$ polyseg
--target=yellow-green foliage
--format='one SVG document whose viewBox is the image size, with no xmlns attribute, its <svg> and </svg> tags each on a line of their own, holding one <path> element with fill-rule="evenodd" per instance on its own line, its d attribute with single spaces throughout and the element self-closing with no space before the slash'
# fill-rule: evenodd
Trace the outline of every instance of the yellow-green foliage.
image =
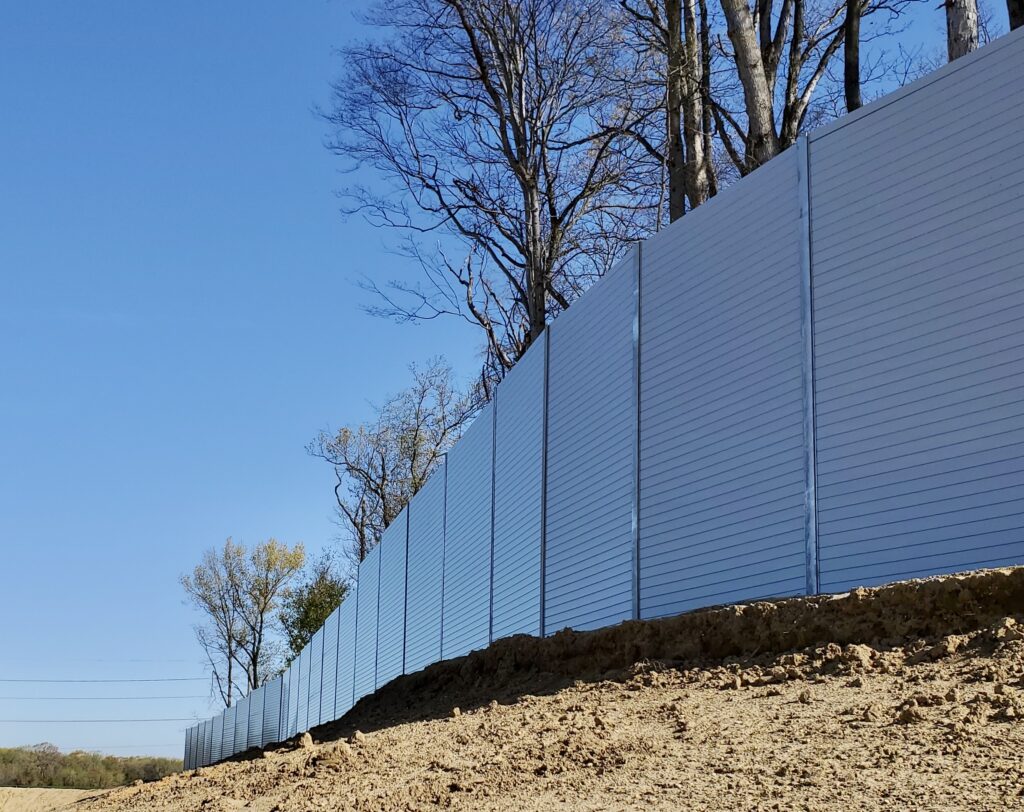
<svg viewBox="0 0 1024 812">
<path fill-rule="evenodd" d="M 152 781 L 182 769 L 181 760 L 142 756 L 118 757 L 80 751 L 64 754 L 51 744 L 42 744 L 30 747 L 0 748 L 0 786 L 94 789 L 112 787 L 131 783 L 137 780 Z"/>
</svg>

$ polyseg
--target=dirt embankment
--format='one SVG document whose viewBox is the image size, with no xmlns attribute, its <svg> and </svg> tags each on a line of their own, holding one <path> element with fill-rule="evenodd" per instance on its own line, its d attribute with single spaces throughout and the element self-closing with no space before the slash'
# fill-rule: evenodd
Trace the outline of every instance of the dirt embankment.
<svg viewBox="0 0 1024 812">
<path fill-rule="evenodd" d="M 74 807 L 86 810 L 262 810 L 268 812 L 315 809 L 394 810 L 441 808 L 473 810 L 653 809 L 1024 809 L 1024 567 L 912 582 L 842 595 L 710 609 L 663 621 L 628 624 L 592 633 L 561 633 L 545 640 L 518 638 L 396 681 L 334 724 L 312 731 L 317 744 L 294 743 L 143 786 L 126 788 Z"/>
</svg>

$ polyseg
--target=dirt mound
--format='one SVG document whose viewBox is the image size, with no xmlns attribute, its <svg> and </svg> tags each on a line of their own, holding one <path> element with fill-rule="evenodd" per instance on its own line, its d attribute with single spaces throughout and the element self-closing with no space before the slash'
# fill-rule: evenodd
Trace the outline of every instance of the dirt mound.
<svg viewBox="0 0 1024 812">
<path fill-rule="evenodd" d="M 519 638 L 496 644 L 487 650 L 397 681 L 341 721 L 313 732 L 314 744 L 295 743 L 151 784 L 118 790 L 79 808 L 93 810 L 299 810 L 512 809 L 779 809 L 1024 809 L 1024 567 L 909 583 L 845 595 L 720 608 L 653 623 L 633 623 L 589 634 L 564 632 L 546 640 Z"/>
</svg>

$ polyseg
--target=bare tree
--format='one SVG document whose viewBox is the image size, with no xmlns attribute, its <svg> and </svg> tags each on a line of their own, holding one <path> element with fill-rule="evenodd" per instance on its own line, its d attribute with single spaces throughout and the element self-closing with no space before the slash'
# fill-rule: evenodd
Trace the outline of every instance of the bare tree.
<svg viewBox="0 0 1024 812">
<path fill-rule="evenodd" d="M 301 544 L 291 548 L 273 539 L 260 543 L 250 550 L 228 538 L 222 547 L 208 550 L 191 574 L 182 576 L 180 581 L 188 597 L 204 615 L 204 622 L 195 626 L 195 633 L 209 664 L 215 689 L 226 706 L 232 706 L 235 696 L 263 685 L 277 670 L 280 652 L 272 633 L 274 616 L 283 590 L 304 564 L 305 555 Z"/>
<path fill-rule="evenodd" d="M 847 111 L 852 112 L 860 108 L 863 104 L 862 99 L 860 69 L 860 24 L 862 9 L 861 0 L 846 0 L 846 12 L 844 24 L 844 92 Z"/>
<path fill-rule="evenodd" d="M 1024 0 L 1007 0 L 1007 8 L 1009 19 L 1009 24 L 1010 30 L 1014 30 L 1019 27 L 1024 26 Z"/>
<path fill-rule="evenodd" d="M 444 454 L 453 446 L 479 407 L 479 396 L 460 392 L 454 383 L 452 369 L 438 359 L 423 369 L 412 366 L 413 382 L 410 387 L 389 400 L 378 410 L 375 419 L 368 423 L 320 433 L 306 449 L 311 455 L 324 460 L 333 467 L 336 480 L 335 495 L 340 519 L 348 540 L 350 556 L 356 562 L 362 561 L 380 539 L 382 534 L 440 463 Z"/>
<path fill-rule="evenodd" d="M 564 308 L 649 227 L 657 200 L 644 169 L 655 168 L 638 140 L 623 134 L 638 128 L 650 111 L 634 100 L 632 51 L 624 46 L 616 4 L 608 0 L 393 0 L 377 4 L 367 20 L 383 34 L 379 40 L 345 49 L 343 78 L 334 86 L 334 107 L 327 117 L 336 129 L 332 149 L 356 166 L 370 166 L 394 183 L 390 191 L 357 186 L 346 190 L 347 212 L 362 211 L 373 222 L 402 230 L 410 239 L 406 248 L 430 268 L 422 284 L 372 284 L 387 295 L 379 311 L 410 320 L 457 313 L 482 329 L 493 374 L 500 377 L 542 332 L 548 317 Z M 437 245 L 423 248 L 419 238 L 436 232 Z"/>
</svg>

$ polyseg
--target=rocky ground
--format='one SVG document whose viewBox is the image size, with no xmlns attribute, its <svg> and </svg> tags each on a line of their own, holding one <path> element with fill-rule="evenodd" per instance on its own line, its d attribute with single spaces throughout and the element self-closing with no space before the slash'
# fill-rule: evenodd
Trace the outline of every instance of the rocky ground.
<svg viewBox="0 0 1024 812">
<path fill-rule="evenodd" d="M 543 641 L 519 639 L 397 681 L 334 725 L 268 751 L 76 803 L 73 809 L 98 810 L 396 810 L 445 808 L 471 810 L 711 810 L 1024 809 L 1024 567 L 909 583 L 846 595 L 726 607 L 653 623 L 633 623 L 591 634 L 563 633 Z"/>
</svg>

